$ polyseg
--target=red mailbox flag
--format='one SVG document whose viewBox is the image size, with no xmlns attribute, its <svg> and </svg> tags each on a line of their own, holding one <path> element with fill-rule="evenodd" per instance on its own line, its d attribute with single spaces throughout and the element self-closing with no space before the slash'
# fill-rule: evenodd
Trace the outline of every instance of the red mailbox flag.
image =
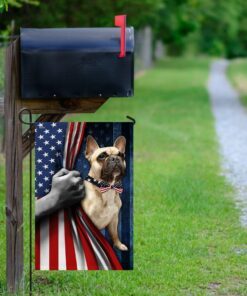
<svg viewBox="0 0 247 296">
<path fill-rule="evenodd" d="M 121 35 L 120 48 L 120 52 L 119 57 L 122 58 L 126 56 L 126 38 L 125 34 L 126 28 L 126 15 L 118 15 L 116 16 L 115 17 L 115 26 L 117 26 L 121 28 Z"/>
</svg>

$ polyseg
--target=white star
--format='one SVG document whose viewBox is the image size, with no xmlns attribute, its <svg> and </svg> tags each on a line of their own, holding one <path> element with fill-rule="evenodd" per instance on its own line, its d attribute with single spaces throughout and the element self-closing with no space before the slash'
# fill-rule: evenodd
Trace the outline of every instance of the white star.
<svg viewBox="0 0 247 296">
<path fill-rule="evenodd" d="M 54 174 L 54 171 L 52 170 L 48 173 L 52 175 Z"/>
<path fill-rule="evenodd" d="M 44 167 L 43 165 L 44 169 L 48 169 L 48 165 L 44 165 Z"/>
<path fill-rule="evenodd" d="M 42 159 L 38 159 L 37 161 L 38 163 L 42 163 Z"/>
<path fill-rule="evenodd" d="M 40 188 L 43 187 L 43 183 L 39 183 L 38 185 Z"/>
<path fill-rule="evenodd" d="M 63 142 L 59 140 L 55 143 L 57 143 L 57 145 L 61 145 L 62 143 Z"/>
<path fill-rule="evenodd" d="M 50 163 L 54 163 L 55 161 L 55 159 L 50 159 L 50 161 L 49 159 Z"/>
<path fill-rule="evenodd" d="M 48 157 L 48 153 L 46 151 L 43 155 L 44 157 Z"/>
<path fill-rule="evenodd" d="M 44 143 L 46 145 L 50 144 L 48 143 L 50 142 L 46 140 Z"/>
<path fill-rule="evenodd" d="M 49 132 L 49 130 L 47 129 L 43 132 L 46 134 L 50 133 Z"/>
<path fill-rule="evenodd" d="M 50 137 L 51 139 L 55 139 L 57 137 L 55 135 L 51 135 Z"/>
<path fill-rule="evenodd" d="M 47 189 L 45 189 L 45 193 L 48 193 L 50 191 Z"/>
<path fill-rule="evenodd" d="M 37 149 L 38 151 L 42 151 L 42 147 L 38 147 Z"/>
<path fill-rule="evenodd" d="M 61 153 L 57 152 L 56 151 L 56 155 L 55 153 L 56 157 L 57 157 L 61 155 Z"/>
<path fill-rule="evenodd" d="M 43 123 L 39 123 L 38 126 L 38 127 L 42 128 L 40 127 L 43 127 Z"/>
<path fill-rule="evenodd" d="M 38 135 L 40 136 L 37 138 L 42 139 L 45 137 L 43 135 Z"/>
<path fill-rule="evenodd" d="M 52 146 L 51 145 L 50 150 L 54 151 L 52 150 L 55 150 L 55 148 L 56 147 Z"/>
<path fill-rule="evenodd" d="M 62 129 L 58 129 L 57 132 L 60 133 L 62 132 Z"/>
<path fill-rule="evenodd" d="M 35 189 L 35 193 L 37 193 L 37 189 Z"/>
<path fill-rule="evenodd" d="M 57 124 L 53 122 L 51 125 L 53 126 L 51 127 L 55 127 L 56 125 Z"/>
<path fill-rule="evenodd" d="M 48 176 L 44 177 L 44 181 L 48 181 L 50 179 L 47 177 Z"/>
<path fill-rule="evenodd" d="M 37 173 L 38 175 L 42 175 L 42 171 L 38 171 Z"/>
</svg>

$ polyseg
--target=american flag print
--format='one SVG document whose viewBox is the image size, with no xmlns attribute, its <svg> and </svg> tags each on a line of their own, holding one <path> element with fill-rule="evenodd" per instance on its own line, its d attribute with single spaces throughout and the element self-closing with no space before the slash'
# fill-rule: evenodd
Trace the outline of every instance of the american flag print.
<svg viewBox="0 0 247 296">
<path fill-rule="evenodd" d="M 132 168 L 133 146 L 133 128 L 131 123 L 87 123 L 83 122 L 71 123 L 42 122 L 36 123 L 35 132 L 35 193 L 36 199 L 45 197 L 51 191 L 52 177 L 62 168 L 79 171 L 83 179 L 87 176 L 89 169 L 89 165 L 84 155 L 86 139 L 87 135 L 92 135 L 96 140 L 100 146 L 112 146 L 115 138 L 120 135 L 125 135 L 129 144 L 126 153 L 126 161 L 128 164 L 128 170 L 123 182 L 124 191 L 121 197 L 123 202 L 123 206 L 120 212 L 120 220 L 119 227 L 120 237 L 124 243 L 128 245 L 129 251 L 123 253 L 113 248 L 107 230 L 99 231 L 92 222 L 79 205 L 60 210 L 36 222 L 35 245 L 35 270 L 112 270 L 133 269 L 133 203 L 132 199 L 133 195 L 132 180 L 133 173 Z"/>
</svg>

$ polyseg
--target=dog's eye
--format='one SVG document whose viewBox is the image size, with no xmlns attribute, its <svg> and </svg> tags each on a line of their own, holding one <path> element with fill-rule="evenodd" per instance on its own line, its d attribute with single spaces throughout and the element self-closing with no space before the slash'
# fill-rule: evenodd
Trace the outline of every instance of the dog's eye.
<svg viewBox="0 0 247 296">
<path fill-rule="evenodd" d="M 124 159 L 125 158 L 125 154 L 121 152 L 119 152 L 118 155 L 119 156 Z"/>
<path fill-rule="evenodd" d="M 98 156 L 99 161 L 100 160 L 104 160 L 107 156 L 108 155 L 104 152 L 102 153 Z"/>
</svg>

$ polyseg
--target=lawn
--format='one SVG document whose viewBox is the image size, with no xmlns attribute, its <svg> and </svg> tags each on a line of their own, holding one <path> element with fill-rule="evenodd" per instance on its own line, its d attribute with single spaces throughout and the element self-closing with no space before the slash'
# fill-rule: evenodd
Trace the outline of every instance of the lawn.
<svg viewBox="0 0 247 296">
<path fill-rule="evenodd" d="M 228 72 L 229 76 L 235 87 L 239 92 L 241 96 L 242 101 L 245 106 L 247 106 L 247 59 L 237 59 L 232 62 L 231 63 L 228 69 Z"/>
<path fill-rule="evenodd" d="M 159 63 L 136 81 L 134 98 L 118 99 L 110 99 L 96 114 L 71 116 L 66 120 L 91 121 L 126 121 L 126 114 L 136 118 L 135 136 L 134 228 L 134 271 L 114 272 L 34 272 L 34 295 L 156 295 L 247 295 L 246 281 L 247 277 L 247 231 L 240 227 L 239 214 L 234 205 L 232 190 L 220 173 L 218 149 L 211 110 L 205 86 L 208 74 L 209 59 L 167 59 Z M 0 277 L 0 289 L 5 290 L 4 249 L 4 186 L 3 167 L 1 167 L 0 176 L 1 203 L 0 230 L 1 234 Z M 28 228 L 28 199 L 25 193 L 25 219 L 24 228 Z M 27 260 L 28 240 L 26 231 L 25 255 Z M 27 173 L 23 182 L 27 184 Z"/>
</svg>

